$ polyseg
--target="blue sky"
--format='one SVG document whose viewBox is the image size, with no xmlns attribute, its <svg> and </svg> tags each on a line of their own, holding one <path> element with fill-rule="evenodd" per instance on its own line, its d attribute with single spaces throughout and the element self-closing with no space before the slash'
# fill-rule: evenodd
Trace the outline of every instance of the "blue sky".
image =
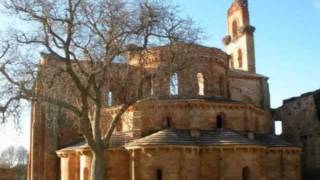
<svg viewBox="0 0 320 180">
<path fill-rule="evenodd" d="M 257 72 L 269 77 L 271 100 L 272 107 L 277 107 L 282 104 L 282 100 L 306 92 L 320 88 L 320 0 L 249 0 L 251 20 L 251 24 L 257 28 L 255 35 Z M 197 24 L 204 28 L 207 38 L 203 43 L 208 46 L 214 46 L 223 49 L 221 38 L 226 35 L 226 12 L 232 1 L 233 0 L 172 0 L 180 6 L 181 14 L 192 17 Z M 29 114 L 27 111 L 23 116 L 22 123 L 23 127 L 21 132 L 17 135 L 14 131 L 4 131 L 12 126 L 0 127 L 0 151 L 6 146 L 10 144 L 21 144 L 28 148 L 29 140 Z M 15 22 L 0 15 L 0 29 L 8 25 L 15 26 Z"/>
<path fill-rule="evenodd" d="M 270 77 L 269 84 L 270 82 L 271 103 L 272 107 L 277 107 L 282 104 L 282 100 L 290 97 L 299 95 L 302 93 L 320 88 L 320 6 L 320 0 L 249 0 L 251 24 L 256 27 L 255 39 L 257 72 Z M 226 33 L 226 12 L 232 1 L 233 0 L 221 0 L 217 1 L 209 0 L 203 0 L 199 1 L 193 0 L 174 0 L 181 8 L 182 13 L 191 17 L 202 27 L 207 35 L 207 39 L 204 42 L 205 45 L 218 47 L 224 49 L 221 40 Z"/>
</svg>

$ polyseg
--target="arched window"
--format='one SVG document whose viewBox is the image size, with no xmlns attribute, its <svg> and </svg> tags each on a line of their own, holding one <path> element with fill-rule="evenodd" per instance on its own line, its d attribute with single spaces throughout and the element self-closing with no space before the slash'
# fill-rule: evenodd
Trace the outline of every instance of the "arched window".
<svg viewBox="0 0 320 180">
<path fill-rule="evenodd" d="M 282 123 L 282 121 L 277 120 L 275 121 L 274 122 L 274 129 L 275 135 L 279 135 L 278 136 L 282 134 L 283 130 Z"/>
<path fill-rule="evenodd" d="M 111 91 L 108 91 L 106 95 L 106 98 L 107 104 L 110 108 L 111 107 L 113 103 L 112 100 L 113 102 L 113 96 Z"/>
<path fill-rule="evenodd" d="M 240 48 L 238 51 L 238 62 L 239 68 L 242 68 L 243 66 L 242 54 L 242 50 Z"/>
<path fill-rule="evenodd" d="M 223 128 L 223 119 L 222 115 L 218 115 L 216 118 L 216 127 L 219 129 Z"/>
<path fill-rule="evenodd" d="M 204 90 L 204 77 L 203 73 L 197 73 L 198 87 L 198 95 L 202 96 L 205 95 Z"/>
<path fill-rule="evenodd" d="M 248 166 L 247 166 L 243 168 L 242 171 L 242 180 L 250 180 L 251 178 L 251 174 L 250 170 Z"/>
<path fill-rule="evenodd" d="M 150 79 L 150 95 L 153 96 L 154 94 L 154 79 L 152 76 Z"/>
<path fill-rule="evenodd" d="M 122 64 L 127 62 L 127 57 L 123 55 L 118 55 L 114 57 L 112 61 L 114 63 Z"/>
<path fill-rule="evenodd" d="M 175 73 L 170 77 L 170 95 L 178 95 L 179 92 L 178 91 L 179 88 L 178 75 L 179 74 Z"/>
<path fill-rule="evenodd" d="M 236 20 L 235 19 L 232 23 L 232 34 L 233 38 L 239 37 L 238 36 L 238 24 Z"/>
<path fill-rule="evenodd" d="M 157 169 L 156 174 L 157 180 L 162 180 L 163 178 L 162 170 L 161 169 Z"/>
<path fill-rule="evenodd" d="M 171 119 L 170 117 L 166 117 L 166 119 L 164 121 L 164 127 L 167 128 L 171 128 L 172 124 Z"/>
</svg>

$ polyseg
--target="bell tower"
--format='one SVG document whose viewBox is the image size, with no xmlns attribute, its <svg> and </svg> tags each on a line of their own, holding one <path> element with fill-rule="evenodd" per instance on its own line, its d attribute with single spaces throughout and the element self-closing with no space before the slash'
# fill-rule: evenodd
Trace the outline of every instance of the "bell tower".
<svg viewBox="0 0 320 180">
<path fill-rule="evenodd" d="M 248 0 L 234 0 L 234 1 L 228 11 L 227 18 L 227 29 L 228 35 L 222 39 L 224 44 L 226 52 L 230 55 L 230 68 L 237 69 L 250 72 L 255 74 L 255 56 L 254 39 L 254 35 L 255 27 L 251 26 L 250 23 L 249 13 L 248 6 Z"/>
</svg>

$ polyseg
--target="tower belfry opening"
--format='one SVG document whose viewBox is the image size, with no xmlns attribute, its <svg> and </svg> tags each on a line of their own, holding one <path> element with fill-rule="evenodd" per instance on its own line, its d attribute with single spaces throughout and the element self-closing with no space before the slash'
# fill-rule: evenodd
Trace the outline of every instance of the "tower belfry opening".
<svg viewBox="0 0 320 180">
<path fill-rule="evenodd" d="M 238 59 L 237 66 L 232 66 L 232 68 L 240 70 L 247 71 L 251 73 L 255 73 L 255 57 L 254 38 L 254 34 L 255 28 L 250 25 L 250 21 L 248 5 L 248 0 L 235 0 L 231 6 L 228 11 L 227 16 L 227 35 L 224 39 L 225 50 L 228 54 L 233 56 L 233 60 Z M 241 49 L 241 53 L 239 53 L 239 49 Z"/>
</svg>

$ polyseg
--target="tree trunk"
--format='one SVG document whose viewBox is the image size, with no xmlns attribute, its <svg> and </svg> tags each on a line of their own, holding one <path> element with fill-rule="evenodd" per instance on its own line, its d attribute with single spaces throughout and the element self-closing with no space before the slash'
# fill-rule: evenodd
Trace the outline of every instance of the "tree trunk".
<svg viewBox="0 0 320 180">
<path fill-rule="evenodd" d="M 91 179 L 89 180 L 105 180 L 105 163 L 104 150 L 103 148 L 99 148 L 99 150 L 93 151 L 93 157 L 91 167 Z"/>
</svg>

